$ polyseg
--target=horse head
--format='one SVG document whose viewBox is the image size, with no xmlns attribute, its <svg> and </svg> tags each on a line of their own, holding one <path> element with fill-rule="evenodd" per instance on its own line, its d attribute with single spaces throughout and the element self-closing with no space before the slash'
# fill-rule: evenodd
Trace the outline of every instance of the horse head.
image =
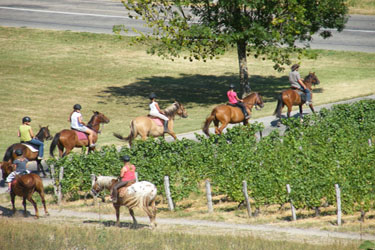
<svg viewBox="0 0 375 250">
<path fill-rule="evenodd" d="M 313 84 L 314 86 L 320 84 L 320 82 L 318 78 L 315 73 L 316 72 L 311 72 L 305 77 L 304 82 L 309 89 L 312 90 L 311 87 Z"/>
<path fill-rule="evenodd" d="M 187 112 L 184 107 L 183 104 L 179 103 L 181 102 L 176 101 L 174 102 L 179 105 L 178 106 L 177 114 L 183 118 L 187 118 L 188 116 Z"/>
<path fill-rule="evenodd" d="M 5 180 L 11 172 L 15 171 L 15 164 L 14 166 L 10 160 L 8 161 L 4 161 L 0 163 L 0 167 L 2 171 L 2 178 Z"/>
<path fill-rule="evenodd" d="M 110 190 L 113 184 L 113 183 L 117 181 L 117 178 L 112 176 L 96 176 L 95 174 L 91 174 L 91 183 L 92 183 L 91 187 L 91 191 L 95 196 L 105 189 L 106 189 Z"/>
<path fill-rule="evenodd" d="M 99 132 L 99 127 L 101 123 L 109 123 L 110 121 L 111 120 L 104 115 L 104 114 L 97 111 L 93 111 L 93 115 L 88 123 L 88 127 L 93 129 L 94 131 Z"/>
<path fill-rule="evenodd" d="M 251 109 L 254 105 L 257 110 L 263 108 L 264 106 L 264 104 L 263 99 L 259 93 L 255 92 L 247 96 L 243 99 L 243 103 L 246 105 L 248 105 L 250 109 Z"/>
<path fill-rule="evenodd" d="M 44 139 L 48 140 L 52 140 L 54 138 L 51 135 L 48 126 L 49 128 L 48 124 L 46 127 L 43 127 L 39 125 L 40 129 L 37 135 L 35 136 L 38 138 L 42 141 L 44 141 Z"/>
</svg>

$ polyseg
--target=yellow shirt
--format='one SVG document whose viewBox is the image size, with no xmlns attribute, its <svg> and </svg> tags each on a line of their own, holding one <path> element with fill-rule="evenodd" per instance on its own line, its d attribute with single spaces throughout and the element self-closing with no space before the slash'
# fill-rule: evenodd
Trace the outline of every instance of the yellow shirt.
<svg viewBox="0 0 375 250">
<path fill-rule="evenodd" d="M 19 129 L 20 135 L 20 140 L 23 141 L 28 141 L 32 140 L 30 133 L 30 131 L 31 127 L 28 125 L 22 124 L 24 125 L 20 125 Z"/>
</svg>

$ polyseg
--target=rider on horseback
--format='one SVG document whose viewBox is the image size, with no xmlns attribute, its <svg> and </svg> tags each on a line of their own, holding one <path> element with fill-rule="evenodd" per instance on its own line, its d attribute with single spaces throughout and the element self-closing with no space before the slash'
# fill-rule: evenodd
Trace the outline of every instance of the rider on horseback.
<svg viewBox="0 0 375 250">
<path fill-rule="evenodd" d="M 88 128 L 82 120 L 82 114 L 80 113 L 81 107 L 81 105 L 79 104 L 75 104 L 73 107 L 74 111 L 71 113 L 70 120 L 69 120 L 71 123 L 71 129 L 83 132 L 87 134 L 88 134 L 89 147 L 92 148 L 93 148 L 96 146 L 93 142 L 93 137 L 95 133 L 92 129 Z"/>
<path fill-rule="evenodd" d="M 169 119 L 163 114 L 164 112 L 160 109 L 158 104 L 155 100 L 157 96 L 156 95 L 155 93 L 151 93 L 149 97 L 151 102 L 150 103 L 149 105 L 150 109 L 149 115 L 160 118 L 161 119 L 164 121 L 164 133 L 168 133 L 169 132 L 168 127 L 168 123 Z"/>
<path fill-rule="evenodd" d="M 20 137 L 21 144 L 22 143 L 27 143 L 35 145 L 38 147 L 38 160 L 42 160 L 43 159 L 44 151 L 44 143 L 36 138 L 34 136 L 32 129 L 30 125 L 31 119 L 30 117 L 26 116 L 27 117 L 23 117 L 22 122 L 24 124 L 20 125 L 18 132 L 18 137 Z"/>
<path fill-rule="evenodd" d="M 113 186 L 111 194 L 112 200 L 113 203 L 117 203 L 117 198 L 118 189 L 122 187 L 129 186 L 135 183 L 136 182 L 136 178 L 135 171 L 136 167 L 134 165 L 130 163 L 130 158 L 127 154 L 121 157 L 122 161 L 123 159 L 124 165 L 121 170 L 120 175 L 121 179 Z"/>
<path fill-rule="evenodd" d="M 247 112 L 245 105 L 243 104 L 243 100 L 238 98 L 237 95 L 237 94 L 234 90 L 235 87 L 234 84 L 230 84 L 229 89 L 227 92 L 227 96 L 229 100 L 229 103 L 233 105 L 238 106 L 242 111 L 244 113 L 245 119 L 249 119 L 250 117 Z"/>
<path fill-rule="evenodd" d="M 23 155 L 23 151 L 20 149 L 16 149 L 15 152 L 16 156 L 17 154 L 17 159 L 15 159 L 12 164 L 16 166 L 15 171 L 11 172 L 8 176 L 6 180 L 6 181 L 8 184 L 8 192 L 12 191 L 11 190 L 11 184 L 14 179 L 15 179 L 16 175 L 26 174 L 30 173 L 30 171 L 26 169 L 26 167 L 28 160 L 21 155 Z"/>
<path fill-rule="evenodd" d="M 299 64 L 295 64 L 291 67 L 291 71 L 289 75 L 289 81 L 291 84 L 291 88 L 294 89 L 303 91 L 306 95 L 306 105 L 312 104 L 311 103 L 311 93 L 310 91 L 303 82 L 298 71 L 298 70 L 300 66 Z"/>
</svg>

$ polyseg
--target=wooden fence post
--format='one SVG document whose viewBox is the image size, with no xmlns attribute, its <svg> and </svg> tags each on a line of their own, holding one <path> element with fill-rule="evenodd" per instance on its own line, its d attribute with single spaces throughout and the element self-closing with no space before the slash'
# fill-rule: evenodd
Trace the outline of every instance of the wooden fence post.
<svg viewBox="0 0 375 250">
<path fill-rule="evenodd" d="M 290 199 L 291 207 L 293 221 L 296 221 L 296 213 L 295 208 L 293 204 L 292 199 Z M 290 194 L 291 190 L 290 186 L 288 183 L 286 186 L 288 194 Z"/>
<path fill-rule="evenodd" d="M 135 172 L 136 182 L 138 182 L 138 172 Z"/>
<path fill-rule="evenodd" d="M 340 188 L 338 184 L 335 184 L 336 195 L 337 203 L 337 222 L 338 226 L 341 226 L 341 214 L 342 216 L 341 207 L 341 193 Z"/>
<path fill-rule="evenodd" d="M 166 176 L 164 178 L 164 183 L 166 196 L 168 204 L 169 210 L 172 211 L 174 210 L 174 207 L 173 202 L 171 196 L 169 185 L 169 178 L 170 177 Z"/>
<path fill-rule="evenodd" d="M 249 217 L 253 216 L 252 215 L 251 206 L 249 200 L 247 187 L 247 183 L 244 179 L 243 183 L 243 187 L 242 191 L 244 195 L 246 203 L 247 210 L 248 216 Z"/>
<path fill-rule="evenodd" d="M 209 180 L 207 180 L 205 181 L 206 191 L 207 202 L 208 208 L 208 212 L 211 213 L 213 212 L 212 197 L 211 192 L 211 188 Z"/>
<path fill-rule="evenodd" d="M 50 167 L 51 171 L 50 173 L 51 173 L 52 184 L 54 189 L 54 194 L 57 198 L 58 193 L 57 192 L 58 190 L 56 185 L 55 176 L 55 169 L 53 163 Z"/>
<path fill-rule="evenodd" d="M 61 183 L 63 179 L 64 169 L 64 167 L 61 167 L 60 170 L 59 175 L 59 179 L 58 194 L 58 205 L 60 206 L 62 199 L 62 190 Z"/>
<path fill-rule="evenodd" d="M 370 139 L 368 139 L 368 144 L 371 148 L 372 144 L 372 140 Z"/>
</svg>

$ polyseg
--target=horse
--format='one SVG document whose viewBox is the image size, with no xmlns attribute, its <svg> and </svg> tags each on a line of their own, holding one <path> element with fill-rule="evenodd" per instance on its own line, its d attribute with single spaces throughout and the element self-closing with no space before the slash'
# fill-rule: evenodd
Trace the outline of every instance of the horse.
<svg viewBox="0 0 375 250">
<path fill-rule="evenodd" d="M 117 133 L 112 134 L 121 140 L 128 141 L 130 146 L 132 145 L 132 141 L 139 135 L 141 136 L 142 140 L 146 140 L 148 136 L 156 137 L 160 136 L 164 136 L 164 128 L 161 122 L 159 126 L 153 118 L 144 116 L 139 116 L 132 120 L 130 124 L 130 134 L 125 138 L 121 135 Z M 174 119 L 176 115 L 180 115 L 183 119 L 188 117 L 187 113 L 183 105 L 180 102 L 176 101 L 164 110 L 165 115 L 169 118 L 168 127 L 168 132 L 176 141 L 177 137 L 173 131 Z M 159 119 L 158 117 L 154 119 Z"/>
<path fill-rule="evenodd" d="M 131 216 L 133 220 L 133 228 L 137 228 L 137 221 L 135 217 L 133 209 L 138 207 L 144 210 L 148 216 L 150 220 L 150 224 L 151 228 L 155 228 L 156 226 L 155 220 L 156 216 L 156 209 L 155 200 L 157 192 L 155 185 L 147 181 L 140 181 L 142 182 L 137 182 L 127 187 L 123 187 L 119 189 L 117 202 L 112 204 L 116 211 L 116 225 L 119 226 L 120 214 L 120 207 L 125 206 L 127 207 Z M 97 194 L 104 189 L 111 190 L 113 186 L 117 181 L 117 177 L 107 176 L 96 176 L 92 174 L 91 176 L 92 182 L 92 186 L 91 193 Z"/>
<path fill-rule="evenodd" d="M 68 155 L 74 147 L 79 147 L 88 146 L 89 141 L 86 134 L 85 138 L 80 140 L 76 132 L 80 132 L 74 130 L 64 129 L 55 135 L 52 142 L 50 146 L 50 154 L 53 158 L 54 156 L 53 152 L 57 144 L 59 152 L 59 157 L 62 157 Z M 97 111 L 93 111 L 93 115 L 87 125 L 87 127 L 95 131 L 96 132 L 93 138 L 93 143 L 97 142 L 100 125 L 102 123 L 109 123 L 110 120 L 103 114 Z M 96 149 L 94 147 L 88 147 L 88 153 Z M 65 148 L 65 153 L 64 151 Z"/>
<path fill-rule="evenodd" d="M 288 109 L 287 114 L 288 119 L 292 110 L 292 106 L 299 106 L 300 116 L 301 120 L 302 119 L 303 113 L 302 105 L 307 101 L 303 99 L 302 99 L 299 93 L 298 94 L 299 90 L 292 89 L 288 89 L 281 92 L 278 96 L 277 101 L 278 99 L 277 104 L 274 114 L 278 119 L 279 117 L 280 120 L 283 107 L 286 105 Z M 311 94 L 311 99 L 313 95 L 312 92 L 312 86 L 315 85 L 313 86 L 320 84 L 320 82 L 318 78 L 315 74 L 315 72 L 310 72 L 304 79 L 303 81 L 306 87 L 310 90 Z M 309 104 L 310 109 L 314 114 L 314 108 L 312 104 Z M 278 125 L 280 124 L 278 121 Z"/>
<path fill-rule="evenodd" d="M 17 175 L 15 179 L 11 184 L 11 190 L 10 194 L 13 211 L 13 215 L 16 211 L 15 206 L 15 197 L 19 196 L 23 198 L 24 213 L 25 217 L 27 215 L 26 208 L 26 198 L 34 206 L 35 214 L 35 218 L 39 219 L 39 214 L 36 202 L 33 200 L 32 196 L 35 191 L 39 192 L 44 209 L 45 215 L 49 216 L 46 206 L 44 194 L 44 189 L 42 180 L 37 174 L 32 173 L 24 175 Z M 0 164 L 2 172 L 3 179 L 5 180 L 10 173 L 15 170 L 14 165 L 9 161 L 5 161 Z"/>
<path fill-rule="evenodd" d="M 3 161 L 9 161 L 13 162 L 13 160 L 18 156 L 15 154 L 15 150 L 20 149 L 22 150 L 23 154 L 24 157 L 30 161 L 36 161 L 37 163 L 37 168 L 38 172 L 42 171 L 44 178 L 46 174 L 41 163 L 41 160 L 38 159 L 38 151 L 36 150 L 32 151 L 25 143 L 16 143 L 8 147 L 3 158 Z M 51 140 L 52 138 L 48 126 L 44 127 L 40 127 L 40 129 L 36 136 L 37 139 L 43 142 L 45 141 L 43 140 Z"/>
<path fill-rule="evenodd" d="M 212 110 L 211 115 L 207 117 L 203 126 L 202 131 L 209 137 L 209 126 L 213 120 L 215 127 L 215 134 L 221 134 L 222 132 L 229 123 L 233 124 L 243 122 L 243 126 L 248 124 L 248 119 L 246 119 L 241 109 L 240 108 L 225 104 L 222 104 L 217 106 Z M 258 107 L 263 108 L 264 106 L 263 100 L 260 94 L 256 92 L 254 92 L 243 98 L 243 103 L 248 110 L 250 115 L 253 107 Z M 219 127 L 220 122 L 221 126 Z"/>
</svg>

